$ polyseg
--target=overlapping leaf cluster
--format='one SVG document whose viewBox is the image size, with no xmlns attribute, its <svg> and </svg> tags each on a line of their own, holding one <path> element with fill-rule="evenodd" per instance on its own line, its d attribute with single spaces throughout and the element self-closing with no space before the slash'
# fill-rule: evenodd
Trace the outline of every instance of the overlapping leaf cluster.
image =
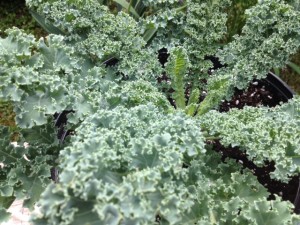
<svg viewBox="0 0 300 225">
<path fill-rule="evenodd" d="M 58 129 L 54 127 L 54 113 L 60 112 L 71 109 L 75 111 L 69 119 L 69 128 L 73 128 L 88 115 L 100 108 L 107 109 L 112 108 L 119 104 L 129 107 L 151 102 L 167 111 L 171 110 L 169 104 L 164 95 L 148 82 L 144 81 L 136 82 L 128 82 L 123 85 L 116 77 L 115 73 L 96 66 L 88 59 L 76 54 L 73 48 L 65 44 L 62 36 L 51 35 L 45 40 L 41 39 L 37 41 L 30 35 L 26 35 L 16 28 L 7 32 L 8 36 L 0 40 L 1 58 L 0 72 L 1 76 L 1 99 L 13 102 L 17 127 L 22 128 L 20 132 L 20 142 L 30 142 L 30 148 L 20 147 L 16 148 L 10 145 L 10 132 L 6 129 L 1 132 L 3 136 L 1 156 L 1 163 L 5 164 L 1 171 L 2 175 L 0 188 L 2 198 L 7 199 L 27 199 L 25 206 L 30 208 L 38 200 L 41 193 L 50 181 L 50 168 L 57 166 L 58 152 L 64 147 L 57 138 Z M 145 91 L 145 95 L 141 95 L 140 90 Z M 25 160 L 24 155 L 30 160 Z"/>
<path fill-rule="evenodd" d="M 296 53 L 300 45 L 299 33 L 300 19 L 300 13 L 295 7 L 284 3 L 285 1 L 275 0 L 273 1 L 260 1 L 253 7 L 246 11 L 247 18 L 246 23 L 242 30 L 242 34 L 235 36 L 233 41 L 218 51 L 218 57 L 227 67 L 220 70 L 209 81 L 208 88 L 209 92 L 208 96 L 203 105 L 203 111 L 207 112 L 212 105 L 216 105 L 220 100 L 232 95 L 232 86 L 236 87 L 243 90 L 253 78 L 264 78 L 270 69 L 284 66 L 288 61 L 289 56 Z"/>
<path fill-rule="evenodd" d="M 289 55 L 296 53 L 300 45 L 299 34 L 300 19 L 299 11 L 294 10 L 293 6 L 286 4 L 281 1 L 266 1 L 246 11 L 248 18 L 245 25 L 242 30 L 242 36 L 235 36 L 235 40 L 222 49 L 218 55 L 220 59 L 230 67 L 231 75 L 235 81 L 235 86 L 241 89 L 246 87 L 249 81 L 253 79 L 253 77 L 262 78 L 266 76 L 269 68 L 276 67 L 282 67 L 287 63 Z"/>
<path fill-rule="evenodd" d="M 22 132 L 22 140 L 27 139 L 32 144 L 28 147 L 25 147 L 21 141 L 17 147 L 12 145 L 10 139 L 10 133 L 7 127 L 1 127 L 1 163 L 2 161 L 0 178 L 1 180 L 0 184 L 1 208 L 1 219 L 5 219 L 8 215 L 3 208 L 9 207 L 12 202 L 15 198 L 20 199 L 24 199 L 24 207 L 32 209 L 34 205 L 39 199 L 40 195 L 48 184 L 50 184 L 50 174 L 49 172 L 51 167 L 57 165 L 56 159 L 57 159 L 59 152 L 62 149 L 56 136 L 56 130 L 53 125 L 47 125 L 43 126 L 38 126 L 31 129 L 24 129 Z"/>
<path fill-rule="evenodd" d="M 261 108 L 246 107 L 242 110 L 233 109 L 227 113 L 220 113 L 216 111 L 210 111 L 210 113 L 202 117 L 202 126 L 209 131 L 210 135 L 214 135 L 219 136 L 223 145 L 232 147 L 239 146 L 241 151 L 245 151 L 249 159 L 262 168 L 268 162 L 275 162 L 275 171 L 270 174 L 275 179 L 287 182 L 293 175 L 299 174 L 300 136 L 300 129 L 299 124 L 300 114 L 299 97 L 295 98 L 288 103 L 271 109 L 263 107 Z"/>
<path fill-rule="evenodd" d="M 241 35 L 220 50 L 220 42 L 226 32 L 226 9 L 231 1 L 207 0 L 163 0 L 159 1 L 85 0 L 26 0 L 33 15 L 51 34 L 45 39 L 37 40 L 17 29 L 8 30 L 6 38 L 0 39 L 0 98 L 13 103 L 16 116 L 16 123 L 20 131 L 20 144 L 25 141 L 29 142 L 29 148 L 10 146 L 8 129 L 2 127 L 0 159 L 4 166 L 1 170 L 0 197 L 2 219 L 7 215 L 4 209 L 16 198 L 26 198 L 25 205 L 30 207 L 40 198 L 41 214 L 34 216 L 34 224 L 212 224 L 294 224 L 300 221 L 299 216 L 293 213 L 293 205 L 277 196 L 273 201 L 267 201 L 269 194 L 252 173 L 232 160 L 223 161 L 208 140 L 219 139 L 224 146 L 237 146 L 258 166 L 262 166 L 266 160 L 275 162 L 276 169 L 272 174 L 273 178 L 286 182 L 290 176 L 299 174 L 299 98 L 273 109 L 263 108 L 248 108 L 221 113 L 210 109 L 217 107 L 221 100 L 231 96 L 233 87 L 244 88 L 254 77 L 263 78 L 271 67 L 283 65 L 291 54 L 300 46 L 299 20 L 300 14 L 296 9 L 280 0 L 261 1 L 247 11 L 248 19 Z M 54 125 L 53 114 L 71 110 L 65 129 L 73 129 L 73 136 L 63 143 L 56 138 L 58 130 Z M 227 67 L 219 70 L 209 76 L 208 70 L 213 64 L 206 56 L 218 54 Z M 162 47 L 171 54 L 165 67 L 159 63 L 157 53 Z M 61 172 L 58 183 L 50 184 L 50 168 L 58 166 Z"/>
<path fill-rule="evenodd" d="M 277 224 L 278 216 L 283 216 L 280 220 L 280 224 L 291 224 L 296 221 L 297 217 L 288 215 L 292 204 L 285 202 L 281 202 L 279 198 L 270 202 L 266 200 L 268 193 L 264 188 L 249 171 L 245 170 L 243 175 L 239 174 L 240 166 L 230 161 L 223 165 L 219 156 L 211 150 L 207 151 L 204 145 L 204 138 L 199 128 L 201 123 L 180 113 L 163 115 L 152 105 L 143 105 L 129 109 L 118 107 L 110 111 L 100 110 L 81 124 L 76 135 L 72 140 L 72 145 L 64 149 L 61 153 L 63 171 L 60 176 L 60 183 L 56 185 L 50 185 L 42 195 L 41 205 L 44 216 L 35 216 L 35 224 L 83 224 L 88 223 L 111 224 L 211 224 L 212 220 L 227 224 L 259 224 L 267 222 L 271 224 Z"/>
<path fill-rule="evenodd" d="M 59 112 L 70 107 L 77 101 L 87 102 L 89 93 L 78 93 L 79 84 L 82 90 L 90 86 L 88 82 L 93 82 L 92 76 L 84 81 L 80 76 L 82 72 L 89 77 L 87 70 L 91 67 L 88 61 L 76 56 L 72 48 L 68 47 L 62 43 L 64 37 L 58 36 L 49 36 L 46 41 L 42 39 L 36 42 L 33 36 L 24 34 L 20 30 L 14 29 L 7 32 L 8 36 L 4 39 L 0 39 L 1 59 L 1 98 L 5 100 L 14 102 L 17 123 L 19 127 L 32 127 L 35 125 L 42 125 L 47 123 L 47 118 L 52 116 L 55 112 Z M 81 79 L 83 82 L 72 82 Z M 83 111 L 83 105 L 79 108 Z"/>
<path fill-rule="evenodd" d="M 156 55 L 152 48 L 145 48 L 146 43 L 142 37 L 138 22 L 123 11 L 115 15 L 110 13 L 109 9 L 96 0 L 88 1 L 67 1 L 59 0 L 57 1 L 46 2 L 43 4 L 37 4 L 36 10 L 44 16 L 47 22 L 52 24 L 59 29 L 54 32 L 65 36 L 68 44 L 74 46 L 77 52 L 86 56 L 92 60 L 96 64 L 100 65 L 112 59 L 119 60 L 118 66 L 118 71 L 128 78 L 133 79 L 145 77 L 150 80 L 160 75 L 160 67 L 159 63 L 156 59 Z M 34 6 L 35 1 L 26 1 L 29 6 Z"/>
</svg>

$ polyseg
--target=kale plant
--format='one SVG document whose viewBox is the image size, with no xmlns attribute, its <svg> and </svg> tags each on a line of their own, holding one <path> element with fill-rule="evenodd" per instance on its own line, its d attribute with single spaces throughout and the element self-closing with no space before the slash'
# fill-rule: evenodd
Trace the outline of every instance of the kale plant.
<svg viewBox="0 0 300 225">
<path fill-rule="evenodd" d="M 3 220 L 10 217 L 6 210 L 14 199 L 25 199 L 24 206 L 32 209 L 35 204 L 40 207 L 40 213 L 32 216 L 32 224 L 107 224 L 111 225 L 180 224 L 253 224 L 292 225 L 300 223 L 300 216 L 293 212 L 294 206 L 279 195 L 271 194 L 257 179 L 253 172 L 232 159 L 223 157 L 216 151 L 215 140 L 225 147 L 236 147 L 259 168 L 271 161 L 275 164 L 275 169 L 271 174 L 272 179 L 285 183 L 300 173 L 300 100 L 298 96 L 286 103 L 272 108 L 264 107 L 237 109 L 224 113 L 217 111 L 221 101 L 232 97 L 234 88 L 245 89 L 252 80 L 264 78 L 271 68 L 284 66 L 300 46 L 300 13 L 296 4 L 289 4 L 282 0 L 268 0 L 260 1 L 246 11 L 246 22 L 240 34 L 234 36 L 228 44 L 221 43 L 226 34 L 227 11 L 231 0 L 129 0 L 26 0 L 34 18 L 51 34 L 47 37 L 36 40 L 33 36 L 15 28 L 6 31 L 6 37 L 0 39 L 0 99 L 13 103 L 17 128 L 19 134 L 18 147 L 13 147 L 10 143 L 11 131 L 6 127 L 1 127 L 0 158 L 2 164 L 0 176 L 0 215 Z M 225 66 L 212 72 L 212 56 L 217 56 Z M 63 112 L 68 112 L 66 121 L 58 127 L 54 116 Z M 59 175 L 57 182 L 51 181 L 50 171 L 58 167 Z M 164 49 L 167 60 L 160 62 L 157 55 Z M 28 148 L 23 147 L 24 142 L 30 143 Z M 65 131 L 62 139 L 60 132 Z"/>
</svg>

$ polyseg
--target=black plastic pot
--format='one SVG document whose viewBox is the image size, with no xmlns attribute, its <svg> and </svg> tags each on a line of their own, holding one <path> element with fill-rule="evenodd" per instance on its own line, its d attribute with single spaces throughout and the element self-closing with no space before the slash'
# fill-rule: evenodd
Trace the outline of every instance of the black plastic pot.
<svg viewBox="0 0 300 225">
<path fill-rule="evenodd" d="M 57 138 L 59 139 L 61 143 L 63 142 L 65 138 L 70 132 L 69 130 L 65 130 L 65 126 L 67 122 L 67 115 L 70 113 L 75 112 L 72 110 L 64 110 L 63 112 L 59 113 L 57 113 L 54 115 L 55 123 L 54 125 L 58 128 Z"/>
<path fill-rule="evenodd" d="M 57 134 L 57 138 L 59 139 L 60 144 L 64 144 L 63 143 L 65 139 L 70 133 L 72 131 L 64 129 L 66 124 L 67 124 L 67 115 L 70 113 L 75 112 L 72 110 L 65 110 L 57 114 L 56 112 L 54 115 L 54 126 L 58 128 Z M 58 168 L 54 167 L 53 166 L 50 170 L 51 178 L 55 183 L 58 183 L 59 181 L 59 172 Z"/>
<path fill-rule="evenodd" d="M 275 89 L 283 96 L 285 97 L 287 101 L 292 98 L 295 94 L 295 92 L 282 80 L 276 75 L 274 73 L 270 72 L 269 72 L 266 79 L 265 80 Z"/>
<path fill-rule="evenodd" d="M 300 179 L 299 177 L 299 182 L 297 192 L 295 199 L 293 203 L 295 207 L 294 210 L 294 211 L 296 214 L 300 214 Z"/>
<path fill-rule="evenodd" d="M 255 79 L 251 82 L 249 84 L 248 88 L 244 90 L 240 90 L 236 88 L 232 97 L 230 101 L 226 101 L 221 104 L 219 110 L 221 112 L 226 112 L 233 108 L 241 109 L 245 106 L 249 106 L 256 107 L 263 106 L 274 107 L 282 103 L 286 102 L 294 96 L 294 91 L 283 81 L 276 75 L 271 72 L 269 72 L 266 77 L 266 78 L 258 80 L 259 79 Z"/>
</svg>

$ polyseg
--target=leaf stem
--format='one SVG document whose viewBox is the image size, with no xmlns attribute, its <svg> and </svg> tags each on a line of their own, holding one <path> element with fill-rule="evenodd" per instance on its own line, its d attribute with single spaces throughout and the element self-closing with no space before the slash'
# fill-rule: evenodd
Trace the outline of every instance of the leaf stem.
<svg viewBox="0 0 300 225">
<path fill-rule="evenodd" d="M 204 136 L 206 140 L 219 140 L 220 138 L 221 137 L 215 136 Z"/>
<path fill-rule="evenodd" d="M 132 5 L 133 1 L 134 0 L 130 0 L 129 6 L 128 6 L 127 11 L 130 15 L 130 9 Z"/>
</svg>

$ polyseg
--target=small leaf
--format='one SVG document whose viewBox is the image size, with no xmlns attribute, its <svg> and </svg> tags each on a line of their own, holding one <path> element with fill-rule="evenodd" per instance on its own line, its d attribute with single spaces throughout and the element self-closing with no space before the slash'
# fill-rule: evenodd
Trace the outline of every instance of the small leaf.
<svg viewBox="0 0 300 225">
<path fill-rule="evenodd" d="M 171 85 L 174 90 L 173 97 L 176 103 L 176 107 L 182 109 L 184 109 L 186 105 L 185 100 L 185 94 L 184 81 L 183 79 L 187 71 L 187 70 L 189 63 L 188 57 L 187 53 L 185 49 L 180 47 L 179 47 L 172 49 L 170 52 L 170 60 L 167 64 L 166 69 L 167 73 L 171 78 Z"/>
<path fill-rule="evenodd" d="M 153 28 L 148 28 L 145 32 L 143 36 L 143 39 L 147 42 L 149 42 L 154 35 L 156 33 L 157 29 L 156 27 L 151 27 Z"/>
<path fill-rule="evenodd" d="M 277 76 L 280 76 L 280 68 L 273 68 L 274 72 Z"/>
<path fill-rule="evenodd" d="M 191 92 L 187 107 L 186 108 L 185 110 L 186 114 L 191 115 L 189 116 L 194 116 L 199 106 L 198 101 L 199 103 L 200 92 L 199 88 L 194 88 Z"/>
<path fill-rule="evenodd" d="M 189 104 L 185 109 L 185 113 L 190 116 L 194 116 L 199 106 L 199 104 L 191 103 L 193 104 Z"/>
<path fill-rule="evenodd" d="M 11 214 L 7 212 L 6 211 L 4 208 L 0 208 L 0 223 L 7 221 L 10 217 Z"/>
<path fill-rule="evenodd" d="M 290 62 L 288 62 L 288 64 L 293 70 L 299 74 L 300 74 L 300 66 L 294 63 Z"/>
<path fill-rule="evenodd" d="M 130 10 L 130 14 L 131 13 L 137 18 L 139 18 L 140 17 L 133 7 L 130 7 L 130 4 L 125 0 L 112 0 L 122 6 L 123 8 L 127 10 L 128 9 Z"/>
<path fill-rule="evenodd" d="M 190 97 L 188 103 L 188 105 L 192 104 L 196 104 L 199 103 L 200 92 L 199 88 L 194 88 L 191 92 Z"/>
<path fill-rule="evenodd" d="M 15 199 L 15 197 L 13 196 L 5 197 L 7 196 L 0 196 L 0 208 L 2 207 L 6 209 L 8 209 L 14 201 Z"/>
</svg>

